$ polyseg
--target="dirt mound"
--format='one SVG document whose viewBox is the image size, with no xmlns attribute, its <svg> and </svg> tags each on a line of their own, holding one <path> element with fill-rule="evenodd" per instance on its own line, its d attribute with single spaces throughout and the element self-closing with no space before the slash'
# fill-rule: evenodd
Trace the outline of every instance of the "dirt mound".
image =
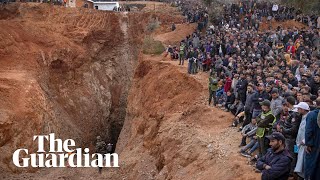
<svg viewBox="0 0 320 180">
<path fill-rule="evenodd" d="M 20 13 L 18 7 L 19 6 L 0 6 L 0 20 L 12 19 L 13 18 L 18 17 Z"/>
<path fill-rule="evenodd" d="M 122 4 L 136 5 L 143 4 L 145 7 L 141 10 L 144 12 L 152 12 L 163 13 L 163 15 L 166 15 L 171 14 L 171 17 L 177 16 L 181 16 L 181 14 L 178 10 L 177 8 L 170 6 L 170 4 L 162 3 L 163 2 L 149 1 L 125 1 L 127 2 L 122 2 Z"/>
<path fill-rule="evenodd" d="M 291 28 L 291 29 L 295 28 L 300 29 L 306 28 L 308 27 L 303 24 L 294 20 L 291 20 L 282 22 L 278 22 L 274 20 L 273 19 L 271 23 L 272 29 L 277 29 L 278 26 L 280 26 L 284 29 L 286 29 Z M 265 20 L 261 23 L 259 31 L 260 29 L 260 31 L 264 31 L 269 29 L 269 25 L 267 21 Z"/>
<path fill-rule="evenodd" d="M 186 37 L 188 35 L 195 30 L 196 26 L 196 24 L 178 24 L 176 25 L 176 29 L 175 31 L 171 31 L 171 26 L 165 26 L 163 27 L 167 29 L 163 31 L 160 31 L 163 33 L 157 32 L 155 33 L 159 35 L 157 35 L 156 34 L 155 39 L 160 41 L 164 43 L 166 45 L 179 45 L 180 41 Z"/>
</svg>

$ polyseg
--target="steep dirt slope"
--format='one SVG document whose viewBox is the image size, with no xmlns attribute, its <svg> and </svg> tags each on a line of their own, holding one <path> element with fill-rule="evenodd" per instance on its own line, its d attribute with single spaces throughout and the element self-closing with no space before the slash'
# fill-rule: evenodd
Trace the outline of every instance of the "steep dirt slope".
<svg viewBox="0 0 320 180">
<path fill-rule="evenodd" d="M 293 28 L 302 29 L 307 28 L 307 26 L 301 23 L 294 20 L 290 20 L 282 22 L 278 22 L 274 20 L 272 20 L 271 25 L 271 29 L 275 30 L 276 28 L 277 30 L 278 26 L 280 26 L 284 29 Z M 261 33 L 262 32 L 269 30 L 269 24 L 265 18 L 261 24 L 260 29 Z"/>
<path fill-rule="evenodd" d="M 16 3 L 5 7 L 0 10 L 0 133 L 0 167 L 5 170 L 15 171 L 11 163 L 11 157 L 14 150 L 20 148 L 35 149 L 36 144 L 32 144 L 32 135 L 47 134 L 54 131 L 59 138 L 73 138 L 79 146 L 91 147 L 97 135 L 101 135 L 105 141 L 115 142 L 120 132 L 125 117 L 127 93 L 131 83 L 131 79 L 137 58 L 145 25 L 149 20 L 150 14 L 132 14 L 128 15 L 84 9 L 69 9 L 62 7 L 55 7 L 44 4 L 35 4 L 31 3 L 21 4 Z"/>
<path fill-rule="evenodd" d="M 196 27 L 196 23 L 192 23 L 194 24 L 177 24 L 176 26 L 176 30 L 174 31 L 171 30 L 171 26 L 163 26 L 159 28 L 161 30 L 157 31 L 159 30 L 156 31 L 155 40 L 161 41 L 161 42 L 167 46 L 169 45 L 173 46 L 174 45 L 179 46 L 180 41 L 186 38 Z"/>
<path fill-rule="evenodd" d="M 194 76 L 190 76 L 186 74 L 186 66 L 182 67 L 178 67 L 176 62 L 168 61 L 162 57 L 144 56 L 137 68 L 133 85 L 129 95 L 127 117 L 117 145 L 117 151 L 122 159 L 122 168 L 129 179 L 247 179 L 256 179 L 259 175 L 254 173 L 251 167 L 246 164 L 246 159 L 239 156 L 237 146 L 240 141 L 239 133 L 234 129 L 228 127 L 231 123 L 232 119 L 231 115 L 215 108 L 206 106 L 207 88 L 207 74 L 201 73 Z"/>
</svg>

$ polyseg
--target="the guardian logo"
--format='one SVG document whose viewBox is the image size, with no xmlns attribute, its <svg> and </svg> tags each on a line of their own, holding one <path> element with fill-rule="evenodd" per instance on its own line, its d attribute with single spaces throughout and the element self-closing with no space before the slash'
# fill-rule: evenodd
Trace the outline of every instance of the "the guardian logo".
<svg viewBox="0 0 320 180">
<path fill-rule="evenodd" d="M 89 148 L 85 148 L 83 153 L 82 148 L 72 149 L 72 147 L 75 147 L 75 141 L 72 139 L 68 139 L 64 141 L 60 139 L 55 139 L 54 133 L 47 135 L 38 135 L 33 137 L 33 141 L 38 140 L 38 149 L 37 153 L 29 154 L 28 149 L 17 149 L 13 154 L 12 160 L 15 166 L 20 167 L 75 167 L 119 167 L 118 162 L 118 154 L 114 153 L 102 154 L 97 153 L 89 154 Z M 44 149 L 45 140 L 49 141 L 49 150 L 47 153 Z"/>
</svg>

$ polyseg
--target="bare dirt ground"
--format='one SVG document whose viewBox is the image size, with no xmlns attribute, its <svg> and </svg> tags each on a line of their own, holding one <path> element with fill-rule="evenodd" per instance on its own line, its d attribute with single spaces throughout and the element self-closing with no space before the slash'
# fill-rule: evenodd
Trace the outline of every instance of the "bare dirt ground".
<svg viewBox="0 0 320 180">
<path fill-rule="evenodd" d="M 156 12 L 165 13 L 165 14 L 169 13 L 173 15 L 179 15 L 181 14 L 178 10 L 177 8 L 170 6 L 170 4 L 162 3 L 163 2 L 149 1 L 120 1 L 120 4 L 142 4 L 146 6 L 141 10 L 144 12 Z"/>
<path fill-rule="evenodd" d="M 272 20 L 271 24 L 271 28 L 273 29 L 277 29 L 278 26 L 280 26 L 284 29 L 288 29 L 288 28 L 292 29 L 294 28 L 301 29 L 306 28 L 308 27 L 303 24 L 294 20 L 291 20 L 283 22 L 278 22 L 274 20 Z M 264 19 L 261 25 L 259 30 L 262 31 L 268 30 L 269 29 L 269 25 L 267 21 L 265 20 Z"/>
<path fill-rule="evenodd" d="M 171 30 L 171 26 L 162 26 L 156 31 L 155 40 L 161 41 L 164 45 L 168 46 L 169 45 L 174 45 L 178 46 L 181 40 L 186 38 L 186 36 L 190 34 L 190 32 L 194 31 L 195 27 L 196 29 L 196 25 L 195 23 L 193 24 L 177 24 L 176 26 L 176 30 L 174 31 Z"/>
</svg>

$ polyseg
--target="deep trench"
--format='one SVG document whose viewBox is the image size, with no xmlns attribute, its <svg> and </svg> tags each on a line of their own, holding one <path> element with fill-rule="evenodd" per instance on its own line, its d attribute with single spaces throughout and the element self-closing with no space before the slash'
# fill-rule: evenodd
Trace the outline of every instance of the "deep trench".
<svg viewBox="0 0 320 180">
<path fill-rule="evenodd" d="M 108 134 L 106 140 L 106 142 L 111 142 L 114 146 L 113 145 L 113 150 L 115 150 L 117 142 L 121 132 L 124 122 L 126 118 L 126 110 L 128 102 L 127 101 L 128 93 L 128 89 L 127 92 L 123 92 L 122 97 L 119 101 L 120 101 L 118 106 L 114 103 L 112 103 L 110 111 L 109 121 L 110 123 Z M 113 94 L 117 92 L 111 92 L 111 97 Z"/>
<path fill-rule="evenodd" d="M 111 102 L 110 114 L 108 122 L 110 122 L 109 130 L 106 132 L 109 132 L 106 138 L 106 142 L 111 142 L 113 145 L 113 151 L 115 151 L 116 145 L 125 121 L 126 117 L 126 112 L 128 101 L 128 96 L 132 83 L 135 68 L 137 64 L 138 60 L 138 52 L 139 46 L 132 48 L 129 44 L 129 17 L 127 12 L 119 14 L 119 25 L 123 35 L 122 37 L 123 39 L 121 46 L 120 46 L 115 49 L 120 49 L 120 61 L 116 61 L 117 66 L 124 66 L 118 69 L 118 74 L 119 72 L 122 78 L 112 82 L 111 90 L 112 104 Z M 123 78 L 126 81 L 123 84 Z M 115 52 L 115 56 L 118 52 Z"/>
</svg>

